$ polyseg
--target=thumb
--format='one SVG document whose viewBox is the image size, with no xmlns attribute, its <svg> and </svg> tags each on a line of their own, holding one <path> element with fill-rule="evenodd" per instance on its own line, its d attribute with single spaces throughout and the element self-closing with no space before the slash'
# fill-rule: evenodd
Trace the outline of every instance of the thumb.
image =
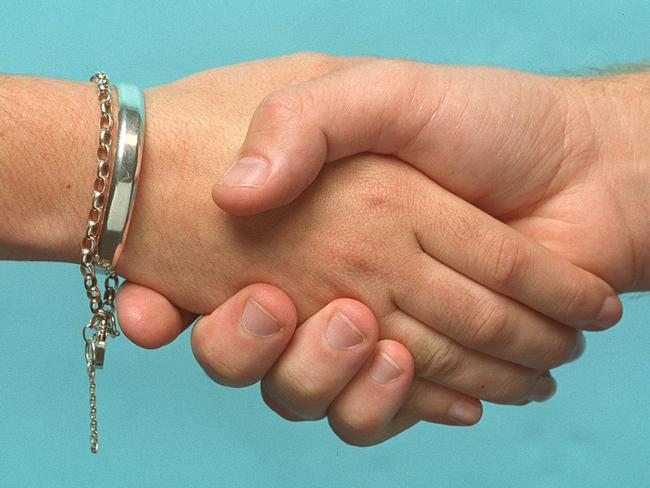
<svg viewBox="0 0 650 488">
<path fill-rule="evenodd" d="M 257 283 L 244 288 L 227 300 L 212 312 L 204 316 L 195 324 L 192 336 L 192 348 L 199 363 L 212 378 L 225 385 L 242 386 L 254 383 L 263 377 L 279 357 L 292 337 L 296 324 L 296 311 L 293 302 L 282 290 L 269 284 Z M 118 319 L 122 332 L 133 342 L 141 347 L 152 349 L 161 347 L 171 342 L 193 322 L 197 316 L 176 306 L 165 297 L 154 290 L 131 282 L 124 282 L 118 291 L 117 306 Z"/>
<path fill-rule="evenodd" d="M 171 342 L 180 334 L 195 320 L 197 316 L 176 306 L 161 294 L 151 289 L 133 282 L 125 281 L 119 288 L 116 301 L 116 308 L 118 320 L 121 330 L 129 339 L 140 347 L 152 349 L 161 347 Z"/>
<path fill-rule="evenodd" d="M 393 155 L 409 163 L 449 190 L 470 201 L 478 197 L 482 189 L 492 192 L 494 180 L 517 181 L 517 176 L 526 175 L 526 159 L 540 167 L 540 151 L 549 152 L 549 145 L 562 146 L 561 114 L 548 77 L 494 68 L 441 66 L 398 60 L 383 60 L 359 65 L 274 92 L 261 103 L 254 114 L 237 160 L 212 191 L 214 202 L 228 212 L 240 215 L 254 214 L 291 202 L 313 182 L 324 163 L 364 152 Z M 551 130 L 538 126 L 541 119 Z"/>
</svg>

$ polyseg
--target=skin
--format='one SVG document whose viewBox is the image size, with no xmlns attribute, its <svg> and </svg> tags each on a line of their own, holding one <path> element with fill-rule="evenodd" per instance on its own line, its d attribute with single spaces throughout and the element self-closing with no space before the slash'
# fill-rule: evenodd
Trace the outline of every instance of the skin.
<svg viewBox="0 0 650 488">
<path fill-rule="evenodd" d="M 95 172 L 97 113 L 97 91 L 90 83 L 7 75 L 0 77 L 0 180 L 2 188 L 11 190 L 0 192 L 0 259 L 55 260 L 77 263 L 80 237 L 85 231 L 88 205 Z M 391 341 L 374 343 L 376 350 L 389 350 L 392 360 L 398 363 L 403 375 L 390 386 L 406 385 L 411 405 L 403 420 L 393 428 L 397 432 L 420 419 L 465 425 L 476 422 L 481 414 L 480 402 L 431 382 L 413 388 L 411 379 L 413 358 L 403 345 Z M 251 81 L 249 90 L 257 101 L 244 102 L 247 94 L 241 92 L 241 79 L 264 78 L 271 84 L 273 72 L 284 80 L 301 81 L 299 73 L 321 74 L 331 67 L 303 56 L 241 66 L 229 78 L 219 71 L 208 81 L 217 95 L 222 87 L 232 94 L 233 104 L 224 114 L 231 114 L 232 120 L 221 120 L 218 113 L 211 113 L 209 121 L 215 123 L 210 140 L 216 140 L 218 148 L 236 146 L 228 140 L 233 135 L 222 128 L 238 118 L 237 100 L 249 106 L 248 120 L 256 104 L 270 89 L 254 91 L 255 82 Z M 280 333 L 265 340 L 268 345 L 276 340 L 288 342 L 296 320 L 286 308 L 293 306 L 288 296 L 270 285 L 255 285 L 244 290 L 271 311 L 282 326 Z M 159 295 L 146 303 L 154 305 L 161 315 L 141 314 L 134 308 L 131 317 L 154 318 L 137 329 L 137 333 L 164 331 L 170 320 L 191 321 L 195 313 L 180 311 L 165 298 Z M 156 167 L 171 176 L 167 169 L 176 167 L 176 159 L 146 156 L 142 165 L 149 168 L 149 176 L 145 171 L 135 212 L 157 204 L 155 192 Z M 354 310 L 344 310 L 359 322 L 354 325 L 364 334 L 364 346 L 380 334 L 375 319 L 364 304 L 354 302 Z M 163 134 L 155 143 L 152 129 L 157 105 L 148 92 L 148 128 L 146 152 L 151 155 L 153 146 L 164 152 L 174 134 Z M 231 383 L 242 382 L 242 376 L 250 375 L 236 361 L 215 369 Z M 250 341 L 240 341 L 249 347 L 235 357 L 240 361 L 247 353 L 260 352 L 260 338 L 248 337 Z M 450 414 L 461 399 L 469 409 L 461 418 Z M 360 426 L 369 429 L 368 415 L 356 422 L 346 421 L 357 433 Z M 120 300 L 122 318 L 126 309 L 125 333 L 128 329 L 128 300 L 124 295 Z M 217 297 L 208 297 L 206 310 L 222 300 L 222 291 L 216 290 Z M 205 325 L 232 316 L 216 313 L 206 317 Z M 375 349 L 366 347 L 349 349 L 345 354 L 354 355 L 361 351 L 369 356 Z M 205 202 L 212 207 L 205 179 L 201 184 Z M 135 218 L 129 241 L 140 239 Z M 375 395 L 377 409 L 389 404 L 382 395 Z M 55 96 L 58 103 L 44 103 L 43 94 Z M 150 283 L 163 283 L 164 276 L 152 276 Z M 148 237 L 155 247 L 159 245 L 157 233 Z M 247 121 L 242 117 L 238 126 L 243 135 Z M 146 210 L 141 210 L 141 221 L 150 221 Z M 322 393 L 317 392 L 319 401 L 330 403 Z M 366 438 L 365 443 L 379 442 L 378 437 Z M 195 124 L 195 119 L 181 123 L 183 127 Z M 341 384 L 336 391 L 324 394 L 338 394 L 346 385 Z M 131 271 L 122 267 L 123 276 L 130 277 Z M 214 161 L 210 159 L 204 164 L 212 170 Z M 171 187 L 178 187 L 175 181 L 161 184 Z M 323 342 L 323 354 L 332 353 Z M 184 141 L 178 137 L 173 147 Z M 36 132 L 48 137 L 33 137 Z M 219 163 L 227 165 L 225 156 Z"/>
<path fill-rule="evenodd" d="M 599 314 L 607 298 L 615 297 L 607 283 L 559 258 L 443 189 L 420 173 L 392 158 L 369 155 L 329 166 L 318 181 L 293 204 L 253 218 L 229 217 L 212 205 L 204 183 L 225 173 L 258 103 L 273 90 L 355 64 L 349 61 L 300 56 L 230 67 L 201 74 L 147 91 L 148 121 L 142 181 L 129 239 L 118 269 L 125 277 L 160 292 L 160 311 L 176 311 L 167 324 L 187 323 L 196 314 L 208 314 L 240 288 L 251 293 L 226 318 L 232 323 L 252 296 L 289 333 L 296 323 L 287 311 L 288 298 L 260 299 L 258 289 L 244 288 L 252 283 L 265 282 L 279 286 L 293 298 L 297 321 L 307 323 L 294 336 L 297 345 L 313 351 L 326 323 L 340 312 L 362 336 L 356 357 L 330 354 L 329 362 L 344 365 L 351 389 L 345 383 L 319 389 L 326 377 L 314 376 L 309 384 L 295 372 L 309 364 L 310 354 L 294 355 L 269 371 L 264 390 L 268 402 L 298 418 L 317 418 L 329 412 L 332 425 L 342 437 L 364 444 L 378 442 L 421 419 L 453 420 L 452 407 L 475 396 L 502 403 L 518 403 L 553 393 L 545 370 L 575 357 L 579 344 L 577 333 L 567 326 L 610 325 L 618 319 L 621 304 L 604 322 Z M 85 85 L 60 83 L 39 87 L 36 81 L 10 123 L 5 133 L 3 184 L 22 186 L 43 155 L 47 155 L 53 174 L 75 175 L 65 199 L 40 172 L 31 182 L 40 192 L 17 212 L 14 198 L 0 198 L 0 207 L 10 216 L 1 229 L 3 257 L 76 260 L 77 241 L 84 224 L 82 188 L 90 188 L 92 174 L 71 172 L 66 163 L 92 160 L 93 142 L 86 134 L 97 106 L 93 91 Z M 372 366 L 373 353 L 385 353 L 400 367 L 400 380 L 392 393 L 392 407 L 378 415 L 384 426 L 364 422 L 358 408 L 373 391 L 353 373 Z M 65 127 L 51 127 L 59 137 L 70 136 L 70 153 L 59 147 L 38 147 L 20 128 L 40 118 L 60 120 L 30 100 L 39 88 L 54 89 L 78 121 Z M 198 360 L 218 379 L 225 370 L 240 384 L 251 380 L 243 369 L 225 365 L 210 343 L 205 318 L 194 331 L 194 347 Z M 70 224 L 51 231 L 43 244 L 43 225 L 56 220 Z M 359 302 L 340 302 L 341 297 L 353 297 L 368 305 L 377 317 L 379 326 Z M 532 263 L 518 280 L 511 279 L 523 263 Z M 356 399 L 334 406 L 331 398 Z M 515 246 L 521 253 L 503 252 L 504 246 Z M 525 257 L 508 267 L 513 255 Z M 290 342 L 287 351 L 303 351 Z M 26 164 L 12 164 L 21 155 Z M 50 202 L 39 207 L 33 201 Z M 539 294 L 540 285 L 549 295 Z"/>
<path fill-rule="evenodd" d="M 287 203 L 304 190 L 324 163 L 365 151 L 392 155 L 417 168 L 445 188 L 581 266 L 601 276 L 620 292 L 649 289 L 650 280 L 645 273 L 650 256 L 646 248 L 648 203 L 645 197 L 648 144 L 642 136 L 649 109 L 650 77 L 644 73 L 602 78 L 560 78 L 489 68 L 437 66 L 398 60 L 381 60 L 362 64 L 308 82 L 274 92 L 258 107 L 240 155 L 259 155 L 271 162 L 273 173 L 262 189 L 217 184 L 212 192 L 216 202 L 229 212 L 241 214 L 255 213 Z M 288 110 L 298 114 L 287 118 Z M 292 167 L 299 161 L 300 171 Z"/>
<path fill-rule="evenodd" d="M 300 389 L 286 387 L 282 382 L 286 383 L 289 381 L 285 378 L 284 380 L 278 378 L 279 375 L 274 371 L 270 373 L 263 383 L 263 385 L 267 385 L 271 384 L 276 386 L 269 387 L 267 386 L 265 390 L 265 399 L 273 405 L 270 405 L 286 417 L 295 418 L 317 418 L 325 414 L 325 410 L 323 407 L 311 409 L 303 404 L 310 403 L 309 397 L 306 402 L 304 397 L 308 397 L 314 392 L 306 391 L 301 391 Z M 212 376 L 216 376 L 218 380 L 228 383 L 232 383 L 228 379 L 228 369 L 238 369 L 231 366 L 224 368 L 222 363 L 216 368 L 211 364 L 210 355 L 200 352 L 203 349 L 213 350 L 218 350 L 218 353 L 212 353 L 212 358 L 223 358 L 227 352 L 218 347 L 218 342 L 215 340 L 210 341 L 206 340 L 209 344 L 209 346 L 201 346 L 201 341 L 195 334 L 194 339 L 194 343 L 195 351 L 198 351 L 197 356 L 199 360 L 209 372 Z M 392 330 L 398 329 L 396 333 L 400 335 L 397 338 L 403 342 L 412 344 L 417 351 L 417 344 L 423 342 L 417 332 L 411 332 L 415 330 L 423 331 L 424 329 L 411 324 L 412 326 L 399 328 L 399 326 Z M 307 368 L 301 368 L 296 365 L 301 363 L 298 361 L 293 361 L 290 359 L 291 355 L 290 353 L 296 348 L 292 349 L 288 349 L 285 358 L 290 358 L 288 359 L 280 359 L 281 363 L 289 364 L 290 366 L 283 366 L 285 371 L 291 371 L 291 373 L 285 373 L 285 377 L 293 377 L 291 378 L 299 377 L 303 378 L 303 383 L 305 382 L 304 375 L 301 377 L 299 371 L 303 371 Z M 137 305 L 135 304 L 136 300 L 129 300 L 129 294 L 124 292 L 122 296 L 126 297 L 127 312 L 124 318 L 121 317 L 121 322 L 125 328 L 125 323 L 127 324 L 126 329 L 136 331 L 135 327 L 129 326 L 132 324 L 136 324 L 137 320 L 130 321 L 129 318 L 130 314 L 129 307 L 135 308 Z M 170 329 L 169 338 L 171 338 L 182 329 L 183 321 L 174 321 L 170 322 Z M 153 345 L 157 345 L 156 339 L 151 339 L 152 336 L 155 336 L 155 333 L 150 335 L 133 332 L 137 336 L 135 341 L 145 341 L 149 340 L 153 341 Z M 286 405 L 286 400 L 282 406 L 282 402 L 274 401 L 269 396 L 269 390 L 278 392 L 274 396 L 284 399 L 289 398 L 290 405 Z M 503 339 L 506 335 L 503 330 L 501 335 L 497 334 L 493 341 L 497 347 L 505 342 Z M 269 105 L 275 111 L 276 104 L 275 106 L 272 97 L 268 99 L 262 104 L 263 110 L 268 110 Z M 269 118 L 268 119 L 273 123 L 277 122 L 279 113 L 281 119 L 282 112 L 276 110 L 275 115 Z M 386 192 L 386 193 L 392 196 L 401 192 L 404 192 L 403 189 L 398 189 L 396 188 Z M 452 351 L 450 361 L 453 361 L 457 357 L 461 357 L 460 351 Z M 264 225 L 257 220 L 254 225 L 255 233 Z M 257 371 L 250 377 L 256 379 L 267 371 Z M 520 360 L 525 357 L 530 358 L 531 356 L 530 350 L 521 353 Z M 450 327 L 448 330 L 444 331 L 452 335 L 455 331 Z M 380 436 L 379 437 L 384 438 L 395 433 L 393 429 L 388 435 Z M 145 292 L 139 289 L 136 293 L 146 296 Z M 304 143 L 304 146 L 294 146 L 303 149 L 309 145 Z M 379 162 L 375 160 L 369 161 L 376 166 Z M 237 323 L 237 316 L 235 315 L 232 319 L 233 322 Z M 390 326 L 384 326 L 382 330 L 390 330 Z M 372 185 L 374 189 L 378 186 L 374 180 Z M 336 398 L 330 394 L 329 396 L 325 395 L 320 395 L 330 398 Z M 278 353 L 274 352 L 269 354 L 273 357 Z M 317 381 L 312 378 L 309 383 L 313 383 Z M 361 178 L 359 176 L 355 175 L 358 182 Z M 502 318 L 501 317 L 500 322 L 504 322 L 507 320 Z M 321 406 L 323 403 L 322 399 L 318 402 Z M 249 133 L 249 137 L 254 128 L 254 125 Z M 215 369 L 222 372 L 215 374 Z M 289 209 L 288 211 L 294 212 L 296 209 Z M 145 315 L 153 313 L 145 311 Z M 223 337 L 223 333 L 221 331 L 219 337 Z M 357 169 L 351 171 L 366 171 Z M 366 178 L 366 173 L 364 173 L 362 177 Z M 219 361 L 212 359 L 212 363 Z M 287 117 L 282 120 L 291 120 Z M 364 163 L 355 162 L 355 163 L 360 165 Z M 315 415 L 311 410 L 318 412 Z M 367 210 L 362 211 L 367 215 Z M 291 366 L 292 363 L 297 363 L 292 367 Z M 470 392 L 475 394 L 475 390 Z M 303 158 L 296 160 L 305 160 Z M 330 171 L 339 171 L 333 169 Z M 215 198 L 218 198 L 218 192 Z M 416 356 L 416 365 L 417 363 L 417 354 Z M 561 116 L 559 112 L 557 116 Z M 288 134 L 292 134 L 290 130 Z M 120 304 L 124 304 L 123 300 Z M 155 314 L 154 317 L 159 318 Z M 562 318 L 566 320 L 566 316 Z M 516 323 L 516 321 L 512 321 L 512 323 Z M 536 333 L 532 335 L 540 335 Z M 467 357 L 466 353 L 463 357 Z M 426 368 L 426 364 L 425 362 L 424 368 Z M 520 397 L 517 401 L 521 401 Z M 345 438 L 345 434 L 341 436 Z M 143 299 L 138 301 L 143 302 Z M 279 383 L 279 386 L 274 384 Z M 246 149 L 248 146 L 244 145 Z M 394 338 L 397 336 L 390 336 Z M 264 133 L 264 130 L 260 131 Z M 304 155 L 300 155 L 301 158 Z M 381 183 L 385 185 L 385 182 Z M 216 337 L 216 333 L 213 335 Z M 494 350 L 490 351 L 494 353 Z M 273 396 L 272 392 L 270 396 Z M 307 246 L 312 247 L 313 245 Z M 455 383 L 453 386 L 456 387 Z M 241 369 L 245 369 L 245 367 Z M 313 399 L 311 399 L 312 403 Z"/>
<path fill-rule="evenodd" d="M 650 149 L 643 135 L 644 122 L 650 113 L 647 94 L 650 89 L 650 77 L 643 74 L 592 79 L 543 77 L 500 70 L 433 66 L 393 60 L 367 63 L 272 93 L 257 109 L 239 156 L 263 158 L 271 168 L 271 176 L 263 185 L 243 186 L 220 183 L 213 188 L 214 201 L 233 214 L 248 214 L 280 206 L 305 190 L 325 162 L 365 151 L 394 155 L 424 172 L 449 189 L 574 262 L 614 283 L 619 291 L 647 289 L 648 254 L 643 243 L 647 241 L 647 179 Z M 290 361 L 290 348 L 278 361 Z M 270 406 L 286 416 L 276 403 Z M 364 437 L 353 430 L 352 439 Z M 334 418 L 342 410 L 334 407 Z M 487 119 L 489 130 L 482 130 Z M 142 295 L 154 292 L 139 290 Z"/>
</svg>

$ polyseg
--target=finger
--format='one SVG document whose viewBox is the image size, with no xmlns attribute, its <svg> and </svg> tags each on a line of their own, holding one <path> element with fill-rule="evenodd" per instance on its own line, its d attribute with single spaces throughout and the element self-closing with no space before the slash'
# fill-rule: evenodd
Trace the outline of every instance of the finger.
<svg viewBox="0 0 650 488">
<path fill-rule="evenodd" d="M 408 425 L 409 419 L 415 418 L 434 423 L 461 426 L 467 426 L 477 424 L 482 416 L 483 410 L 481 402 L 475 398 L 447 388 L 432 382 L 416 378 L 413 383 L 408 400 L 393 421 L 398 428 L 403 424 Z"/>
<path fill-rule="evenodd" d="M 622 306 L 614 290 L 600 278 L 576 266 L 554 254 L 546 248 L 435 184 L 431 184 L 427 192 L 418 195 L 420 208 L 412 217 L 417 238 L 422 249 L 429 255 L 473 280 L 526 305 L 562 323 L 580 328 L 597 327 L 603 329 L 616 323 L 621 318 Z"/>
<path fill-rule="evenodd" d="M 482 403 L 478 400 L 441 386 L 434 383 L 416 378 L 412 384 L 407 403 L 401 408 L 392 421 L 392 430 L 385 438 L 393 437 L 406 430 L 420 421 L 457 426 L 471 426 L 479 422 L 483 413 Z"/>
<path fill-rule="evenodd" d="M 261 381 L 260 386 L 260 390 L 262 398 L 268 407 L 281 417 L 289 421 L 294 422 L 299 422 L 304 420 L 304 419 L 296 415 L 289 410 L 280 403 L 276 402 L 266 391 L 263 383 Z"/>
<path fill-rule="evenodd" d="M 332 403 L 328 411 L 328 421 L 336 434 L 350 444 L 366 446 L 379 443 L 393 435 L 393 419 L 407 399 L 412 382 L 414 369 L 412 357 L 406 348 L 395 341 L 383 340 L 378 343 L 370 359 Z"/>
<path fill-rule="evenodd" d="M 429 382 L 418 380 L 412 383 L 413 366 L 412 359 L 407 349 L 399 343 L 388 340 L 379 341 L 375 356 L 352 381 L 333 403 L 328 413 L 329 424 L 339 437 L 348 443 L 359 446 L 366 446 L 380 443 L 409 428 L 420 420 L 424 420 L 452 425 L 472 425 L 479 421 L 482 414 L 482 408 L 480 402 L 472 398 Z"/>
<path fill-rule="evenodd" d="M 118 322 L 123 333 L 138 346 L 151 349 L 160 347 L 171 342 L 195 320 L 196 315 L 178 308 L 162 295 L 155 291 L 132 282 L 125 281 L 119 288 L 116 299 Z"/>
<path fill-rule="evenodd" d="M 259 381 L 267 372 L 283 351 L 291 339 L 296 323 L 296 310 L 290 298 L 281 290 L 268 284 L 255 284 L 241 290 L 213 312 L 200 319 L 193 328 L 191 341 L 194 354 L 197 360 L 209 376 L 219 383 L 231 386 L 245 386 Z"/>
<path fill-rule="evenodd" d="M 372 431 L 373 426 L 364 415 L 372 414 L 373 398 L 369 399 L 370 403 L 369 408 L 365 409 L 358 403 L 350 406 L 352 410 L 341 413 L 341 418 L 329 414 L 330 425 L 336 434 L 347 443 L 358 446 L 366 446 L 378 444 L 397 435 L 413 426 L 422 420 L 433 423 L 457 426 L 468 426 L 477 424 L 482 417 L 483 409 L 480 401 L 462 394 L 427 381 L 415 379 L 408 394 L 408 400 L 390 421 L 382 431 Z"/>
<path fill-rule="evenodd" d="M 411 353 L 415 362 L 416 376 L 472 397 L 496 403 L 507 404 L 518 404 L 529 401 L 545 401 L 553 395 L 556 387 L 553 379 L 547 376 L 547 372 L 534 370 L 489 356 L 464 347 L 432 328 L 399 310 L 381 319 L 382 338 L 390 338 L 403 344 Z"/>
<path fill-rule="evenodd" d="M 377 382 L 370 373 L 371 363 L 367 363 L 332 404 L 328 412 L 328 420 L 335 433 L 344 441 L 353 445 L 365 446 L 382 442 L 408 429 L 422 420 L 435 423 L 459 426 L 466 426 L 476 424 L 482 416 L 482 406 L 480 401 L 458 392 L 425 380 L 414 378 L 406 394 L 406 402 L 402 397 L 402 385 L 391 381 L 387 383 Z M 403 371 L 413 370 L 413 361 L 407 349 L 396 341 L 382 340 L 378 344 L 375 354 L 381 351 L 391 353 L 391 359 L 397 363 Z M 267 405 L 284 418 L 290 421 L 302 420 L 271 398 L 262 387 L 262 395 Z M 386 410 L 394 410 L 396 405 L 402 403 L 392 419 L 385 420 L 391 415 Z M 384 385 L 388 385 L 388 391 L 384 391 Z M 395 379 L 401 382 L 405 377 Z"/>
<path fill-rule="evenodd" d="M 584 338 L 581 332 L 553 320 L 509 298 L 494 292 L 435 260 L 424 252 L 412 257 L 409 265 L 400 271 L 407 278 L 396 286 L 394 302 L 403 311 L 447 336 L 467 348 L 534 369 L 547 370 L 578 358 L 584 350 Z"/>
<path fill-rule="evenodd" d="M 337 299 L 308 319 L 296 332 L 291 342 L 275 365 L 262 381 L 264 397 L 271 400 L 269 407 L 280 406 L 280 415 L 307 420 L 319 419 L 324 417 L 330 404 L 357 373 L 375 349 L 378 332 L 378 325 L 371 311 L 362 303 L 349 299 Z"/>
<path fill-rule="evenodd" d="M 377 444 L 397 435 L 422 420 L 435 423 L 460 426 L 475 425 L 482 417 L 482 406 L 480 401 L 468 396 L 433 383 L 419 379 L 413 379 L 413 360 L 407 349 L 399 343 L 391 340 L 382 340 L 378 344 L 374 357 L 354 378 L 332 404 L 328 412 L 328 420 L 333 430 L 341 439 L 350 444 L 360 446 L 367 446 Z M 388 363 L 384 363 L 384 354 L 389 356 Z M 378 373 L 372 373 L 375 368 Z M 399 370 L 394 367 L 398 364 Z"/>
</svg>

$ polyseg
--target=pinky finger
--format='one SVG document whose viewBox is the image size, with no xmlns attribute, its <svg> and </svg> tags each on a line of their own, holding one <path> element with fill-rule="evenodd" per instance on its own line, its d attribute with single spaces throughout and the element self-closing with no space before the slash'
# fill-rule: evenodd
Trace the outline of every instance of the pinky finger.
<svg viewBox="0 0 650 488">
<path fill-rule="evenodd" d="M 467 426 L 476 424 L 481 418 L 483 411 L 481 402 L 474 398 L 429 381 L 416 378 L 413 384 L 409 398 L 395 418 L 394 423 L 398 426 L 403 424 L 408 425 L 412 418 L 434 423 L 450 425 Z"/>
<path fill-rule="evenodd" d="M 384 440 L 397 435 L 411 427 L 421 420 L 434 423 L 457 426 L 468 426 L 476 424 L 481 418 L 483 411 L 481 401 L 428 381 L 415 378 L 409 398 L 393 419 L 390 427 L 384 434 Z"/>
<path fill-rule="evenodd" d="M 477 423 L 482 415 L 482 405 L 479 400 L 431 382 L 413 377 L 413 360 L 407 349 L 399 343 L 391 340 L 382 340 L 378 344 L 376 353 L 371 360 L 348 385 L 331 406 L 328 415 L 330 426 L 341 439 L 350 444 L 360 446 L 368 446 L 380 443 L 408 429 L 422 420 L 434 423 L 459 426 L 468 426 Z"/>
</svg>

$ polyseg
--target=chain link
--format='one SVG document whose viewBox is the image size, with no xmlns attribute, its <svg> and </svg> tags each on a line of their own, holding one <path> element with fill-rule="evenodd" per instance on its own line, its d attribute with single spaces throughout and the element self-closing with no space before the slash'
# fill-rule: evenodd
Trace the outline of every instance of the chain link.
<svg viewBox="0 0 650 488">
<path fill-rule="evenodd" d="M 91 433 L 90 444 L 90 449 L 93 454 L 97 453 L 99 446 L 98 442 L 97 429 L 96 404 L 95 385 L 95 367 L 88 365 L 87 369 L 89 380 L 89 390 L 90 424 L 90 429 Z"/>
<path fill-rule="evenodd" d="M 84 354 L 89 381 L 90 439 L 90 451 L 95 454 L 99 449 L 96 407 L 95 376 L 97 368 L 103 367 L 106 336 L 114 337 L 119 335 L 114 316 L 114 302 L 118 279 L 115 271 L 110 266 L 105 269 L 107 275 L 104 281 L 104 291 L 103 295 L 98 285 L 97 272 L 99 234 L 103 221 L 109 183 L 112 133 L 114 122 L 112 110 L 112 89 L 107 75 L 101 71 L 91 77 L 90 81 L 95 83 L 98 90 L 98 99 L 100 110 L 99 136 L 97 154 L 97 172 L 94 184 L 93 198 L 85 235 L 81 244 L 81 264 L 80 268 L 92 316 L 91 320 L 84 326 L 82 333 L 85 344 Z"/>
</svg>

